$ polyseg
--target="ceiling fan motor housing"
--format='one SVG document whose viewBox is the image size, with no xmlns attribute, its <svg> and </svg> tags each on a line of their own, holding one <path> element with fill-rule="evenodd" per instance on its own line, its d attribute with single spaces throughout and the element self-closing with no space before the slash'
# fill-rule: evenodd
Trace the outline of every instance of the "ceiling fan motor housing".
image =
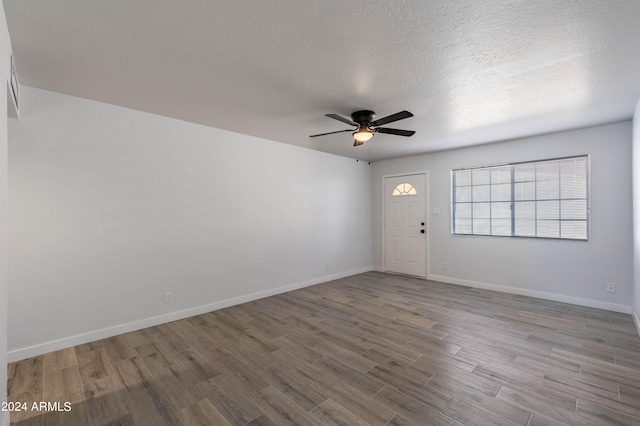
<svg viewBox="0 0 640 426">
<path fill-rule="evenodd" d="M 357 111 L 352 113 L 351 116 L 352 121 L 356 123 L 363 124 L 369 124 L 373 122 L 375 118 L 375 114 L 373 111 L 367 110 L 360 110 L 362 111 Z"/>
</svg>

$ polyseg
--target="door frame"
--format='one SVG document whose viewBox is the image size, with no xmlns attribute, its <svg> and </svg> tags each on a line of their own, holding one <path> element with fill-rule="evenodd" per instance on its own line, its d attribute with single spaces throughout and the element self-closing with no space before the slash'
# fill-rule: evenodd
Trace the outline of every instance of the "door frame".
<svg viewBox="0 0 640 426">
<path fill-rule="evenodd" d="M 382 248 L 382 260 L 383 272 L 388 273 L 394 273 L 392 272 L 388 272 L 386 266 L 386 230 L 385 226 L 386 222 L 386 203 L 387 199 L 385 191 L 385 182 L 386 178 L 407 176 L 424 175 L 425 181 L 425 225 L 426 232 L 425 243 L 425 275 L 424 279 L 428 279 L 430 275 L 430 236 L 431 232 L 429 208 L 431 191 L 430 190 L 429 170 L 418 171 L 401 173 L 386 174 L 381 176 L 382 216 L 382 221 L 380 230 L 381 234 Z"/>
</svg>

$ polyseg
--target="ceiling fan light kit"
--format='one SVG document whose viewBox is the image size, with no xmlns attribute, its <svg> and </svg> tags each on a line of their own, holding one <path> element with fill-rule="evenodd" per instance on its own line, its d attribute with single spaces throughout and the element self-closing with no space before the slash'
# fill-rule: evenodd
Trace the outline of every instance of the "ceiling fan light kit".
<svg viewBox="0 0 640 426">
<path fill-rule="evenodd" d="M 328 117 L 356 127 L 354 129 L 350 129 L 312 135 L 309 137 L 316 137 L 345 132 L 352 132 L 354 140 L 354 146 L 359 146 L 372 139 L 376 132 L 408 137 L 413 135 L 416 131 L 379 127 L 385 124 L 408 118 L 414 115 L 407 111 L 402 111 L 380 119 L 375 120 L 375 112 L 368 110 L 362 110 L 351 113 L 351 120 L 336 114 L 324 114 Z"/>
<path fill-rule="evenodd" d="M 358 128 L 358 129 L 354 131 L 352 135 L 353 135 L 354 138 L 356 143 L 361 144 L 362 144 L 368 141 L 374 136 L 374 132 L 366 125 L 365 124 L 361 124 Z"/>
</svg>

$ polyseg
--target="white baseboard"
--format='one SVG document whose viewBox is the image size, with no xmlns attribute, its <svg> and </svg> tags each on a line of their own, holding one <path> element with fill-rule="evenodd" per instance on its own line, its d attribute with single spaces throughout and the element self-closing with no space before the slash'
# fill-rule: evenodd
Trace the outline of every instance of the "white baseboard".
<svg viewBox="0 0 640 426">
<path fill-rule="evenodd" d="M 601 309 L 628 314 L 632 314 L 632 306 L 617 304 L 595 300 L 575 297 L 552 293 L 517 288 L 473 281 L 454 278 L 443 276 L 429 274 L 426 279 L 431 280 L 470 287 L 520 295 L 543 299 L 553 301 L 567 303 L 576 305 Z"/>
<path fill-rule="evenodd" d="M 372 271 L 372 266 L 324 276 L 301 282 L 291 284 L 224 300 L 183 310 L 122 324 L 39 344 L 9 351 L 7 355 L 8 362 L 13 362 L 58 350 L 82 344 L 165 323 L 186 318 L 240 304 L 287 292 L 314 285 L 362 273 Z"/>
<path fill-rule="evenodd" d="M 372 269 L 373 271 L 380 272 L 384 272 L 384 267 L 380 266 L 373 266 Z"/>
</svg>

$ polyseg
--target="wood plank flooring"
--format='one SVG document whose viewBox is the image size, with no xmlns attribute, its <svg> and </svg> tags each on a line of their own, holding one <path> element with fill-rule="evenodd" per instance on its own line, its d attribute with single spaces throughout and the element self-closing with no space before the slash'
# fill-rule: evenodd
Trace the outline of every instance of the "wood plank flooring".
<svg viewBox="0 0 640 426">
<path fill-rule="evenodd" d="M 640 425 L 640 340 L 630 315 L 386 274 L 371 272 L 70 348 L 10 364 L 8 385 L 9 401 L 71 402 L 71 412 L 12 412 L 11 422 L 18 425 L 363 425 Z"/>
</svg>

